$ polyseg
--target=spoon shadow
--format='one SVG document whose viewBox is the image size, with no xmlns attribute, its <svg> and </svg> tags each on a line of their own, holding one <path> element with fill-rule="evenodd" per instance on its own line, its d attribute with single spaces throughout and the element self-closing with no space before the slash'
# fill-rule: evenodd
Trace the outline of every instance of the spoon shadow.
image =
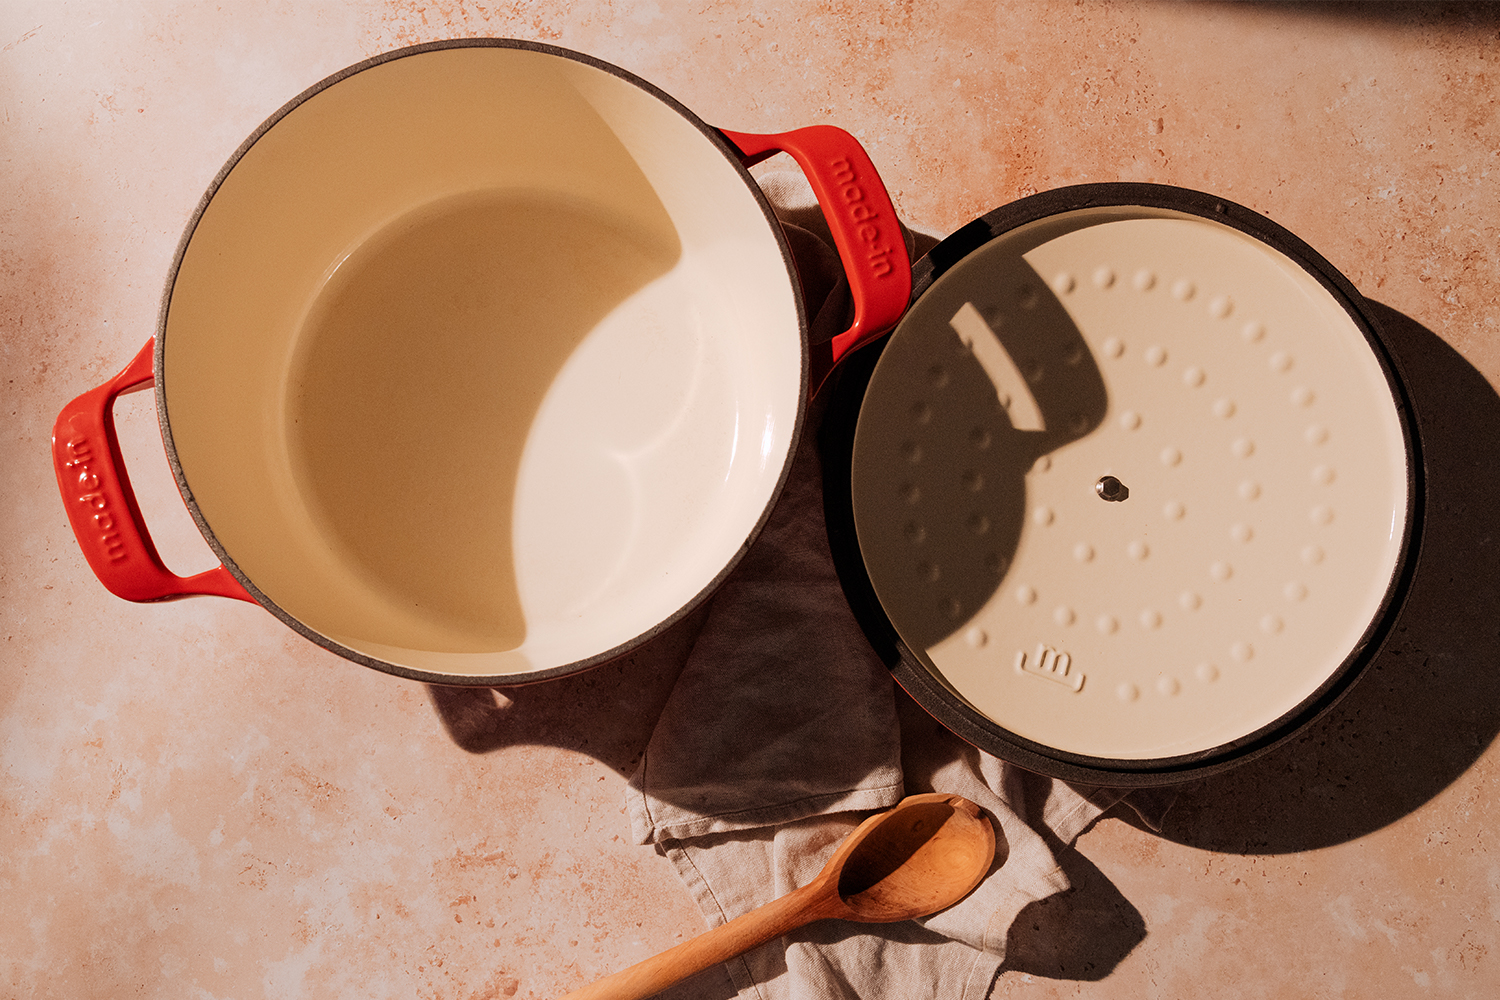
<svg viewBox="0 0 1500 1000">
<path fill-rule="evenodd" d="M 1143 915 L 1098 868 L 1077 851 L 1054 848 L 1054 854 L 1069 881 L 1070 890 L 1030 903 L 1019 913 L 1007 932 L 1007 949 L 1002 971 L 1062 980 L 1102 981 L 1146 939 L 1148 931 Z"/>
</svg>

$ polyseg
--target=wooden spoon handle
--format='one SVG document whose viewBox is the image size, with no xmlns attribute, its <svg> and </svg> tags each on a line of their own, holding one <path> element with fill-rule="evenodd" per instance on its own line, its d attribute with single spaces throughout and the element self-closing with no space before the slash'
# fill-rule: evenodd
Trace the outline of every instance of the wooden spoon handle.
<svg viewBox="0 0 1500 1000">
<path fill-rule="evenodd" d="M 568 994 L 563 1000 L 637 1000 L 650 996 L 687 977 L 730 959 L 806 924 L 839 913 L 837 894 L 820 879 L 657 955 Z"/>
</svg>

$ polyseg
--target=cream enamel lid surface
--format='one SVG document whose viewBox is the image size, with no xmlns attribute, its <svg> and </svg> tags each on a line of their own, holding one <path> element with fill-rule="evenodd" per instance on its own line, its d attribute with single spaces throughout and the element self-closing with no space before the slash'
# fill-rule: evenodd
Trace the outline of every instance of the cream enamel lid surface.
<svg viewBox="0 0 1500 1000">
<path fill-rule="evenodd" d="M 866 395 L 856 438 L 852 486 L 860 547 L 878 598 L 899 634 L 939 681 L 980 714 L 1025 739 L 1074 755 L 1140 761 L 1210 751 L 1270 725 L 1311 696 L 1339 670 L 1378 615 L 1400 560 L 1409 503 L 1406 441 L 1385 374 L 1361 330 L 1327 290 L 1280 252 L 1226 225 L 1160 210 L 1086 210 L 1023 227 L 988 243 L 945 274 L 919 300 L 884 350 Z"/>
</svg>

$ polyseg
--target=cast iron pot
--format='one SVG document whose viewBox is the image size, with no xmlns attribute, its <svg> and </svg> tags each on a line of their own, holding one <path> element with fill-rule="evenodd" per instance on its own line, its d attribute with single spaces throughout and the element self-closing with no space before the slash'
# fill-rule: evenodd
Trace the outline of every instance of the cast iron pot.
<svg viewBox="0 0 1500 1000">
<path fill-rule="evenodd" d="M 70 403 L 56 422 L 52 450 L 63 499 L 88 564 L 114 594 L 138 602 L 206 593 L 255 601 L 313 642 L 370 667 L 434 683 L 517 683 L 568 674 L 619 656 L 681 618 L 717 587 L 757 535 L 788 474 L 807 399 L 840 356 L 891 327 L 908 301 L 910 267 L 891 203 L 867 156 L 846 132 L 824 125 L 773 136 L 721 132 L 631 73 L 574 52 L 529 42 L 482 39 L 427 44 L 382 55 L 336 74 L 291 101 L 244 143 L 214 181 L 187 228 L 168 279 L 156 335 L 117 378 Z M 784 234 L 746 166 L 783 149 L 801 164 L 830 221 L 855 297 L 854 323 L 831 343 L 809 347 L 799 282 Z M 149 538 L 123 466 L 110 415 L 116 395 L 154 385 L 165 449 L 187 507 L 223 566 L 184 580 L 165 569 Z"/>
</svg>

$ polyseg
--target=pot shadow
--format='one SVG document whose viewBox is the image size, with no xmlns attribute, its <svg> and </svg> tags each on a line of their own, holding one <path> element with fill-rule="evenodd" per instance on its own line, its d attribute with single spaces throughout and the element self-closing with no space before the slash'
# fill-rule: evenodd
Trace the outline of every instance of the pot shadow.
<svg viewBox="0 0 1500 1000">
<path fill-rule="evenodd" d="M 1412 403 L 1422 456 L 1425 500 L 1420 546 L 1411 588 L 1380 650 L 1342 700 L 1288 742 L 1234 769 L 1184 786 L 1160 833 L 1169 840 L 1215 852 L 1280 855 L 1352 841 L 1411 814 L 1445 789 L 1478 760 L 1500 732 L 1500 507 L 1500 397 L 1483 376 L 1432 331 L 1390 307 L 1369 301 L 1370 313 L 1395 361 Z"/>
<path fill-rule="evenodd" d="M 634 772 L 707 614 L 707 606 L 689 615 L 626 656 L 567 677 L 518 686 L 484 687 L 427 685 L 434 709 L 453 742 L 469 753 L 484 754 L 512 745 L 551 746 L 589 755 L 627 778 Z"/>
</svg>

